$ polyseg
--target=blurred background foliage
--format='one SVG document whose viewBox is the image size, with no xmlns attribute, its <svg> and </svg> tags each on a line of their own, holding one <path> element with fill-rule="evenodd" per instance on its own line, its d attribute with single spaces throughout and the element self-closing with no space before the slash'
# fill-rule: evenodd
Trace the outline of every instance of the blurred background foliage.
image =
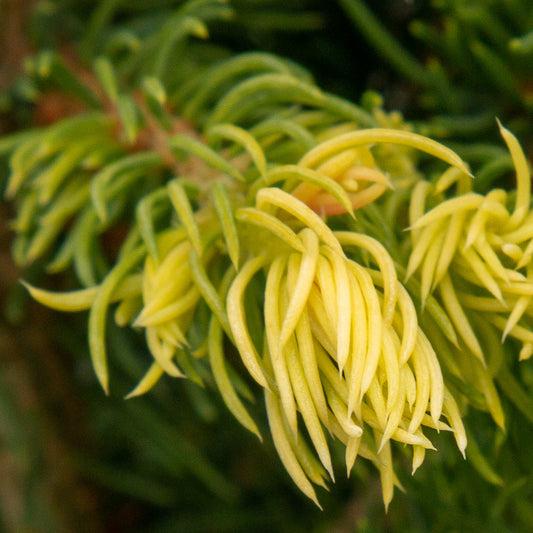
<svg viewBox="0 0 533 533">
<path fill-rule="evenodd" d="M 284 471 L 270 442 L 260 443 L 233 420 L 214 391 L 189 382 L 174 383 L 164 378 L 150 394 L 127 402 L 120 399 L 141 377 L 147 350 L 134 333 L 111 326 L 109 336 L 114 386 L 112 397 L 104 397 L 93 375 L 86 346 L 85 316 L 61 316 L 28 301 L 17 281 L 23 275 L 13 264 L 10 252 L 9 207 L 2 203 L 0 242 L 0 297 L 3 311 L 0 320 L 0 528 L 6 531 L 51 532 L 279 532 L 524 532 L 533 524 L 533 459 L 527 445 L 533 440 L 533 428 L 520 412 L 506 403 L 507 433 L 493 429 L 487 415 L 470 410 L 466 420 L 472 434 L 468 461 L 461 460 L 450 437 L 437 437 L 439 453 L 429 453 L 425 465 L 411 479 L 407 455 L 400 479 L 407 492 L 397 493 L 385 515 L 377 474 L 361 462 L 347 481 L 341 475 L 330 491 L 318 494 L 325 511 L 320 511 L 300 494 Z M 285 56 L 305 66 L 323 89 L 359 102 L 375 90 L 383 96 L 386 108 L 400 110 L 423 133 L 444 139 L 469 161 L 483 160 L 487 153 L 505 157 L 490 142 L 498 136 L 493 117 L 498 116 L 518 135 L 531 155 L 533 92 L 533 8 L 527 0 L 461 2 L 457 0 L 390 0 L 374 3 L 357 0 L 235 0 L 204 15 L 210 41 L 196 28 L 186 55 L 174 48 L 161 66 L 149 64 L 150 48 L 165 38 L 161 30 L 183 3 L 176 0 L 38 1 L 0 0 L 0 134 L 46 124 L 79 111 L 80 90 L 60 63 L 54 64 L 52 76 L 38 76 L 43 51 L 57 50 L 68 65 L 82 74 L 97 55 L 107 53 L 121 66 L 122 84 L 135 86 L 137 73 L 160 68 L 168 86 L 178 89 L 196 70 L 241 51 L 262 50 Z M 529 363 L 518 363 L 508 371 L 533 386 L 533 369 Z M 505 179 L 510 169 L 502 161 L 486 180 Z M 2 189 L 8 172 L 4 160 L 0 166 Z M 37 266 L 23 273 L 30 280 L 39 275 Z"/>
</svg>

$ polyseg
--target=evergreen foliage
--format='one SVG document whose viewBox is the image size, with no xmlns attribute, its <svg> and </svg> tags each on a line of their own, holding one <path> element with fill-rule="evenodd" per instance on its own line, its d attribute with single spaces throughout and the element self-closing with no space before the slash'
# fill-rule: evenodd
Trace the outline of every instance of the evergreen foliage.
<svg viewBox="0 0 533 533">
<path fill-rule="evenodd" d="M 83 398 L 84 425 L 92 445 L 66 438 L 67 470 L 90 481 L 109 503 L 88 511 L 87 530 L 170 531 L 437 531 L 525 531 L 531 522 L 532 461 L 526 445 L 533 423 L 531 364 L 533 351 L 533 221 L 530 172 L 531 104 L 528 94 L 533 13 L 526 2 L 437 2 L 410 12 L 412 33 L 426 48 L 398 41 L 361 0 L 339 0 L 338 5 L 303 0 L 287 5 L 277 0 L 186 0 L 74 2 L 37 2 L 26 29 L 35 52 L 20 59 L 24 69 L 1 88 L 9 132 L 0 138 L 0 177 L 11 220 L 12 257 L 24 277 L 24 292 L 14 287 L 6 301 L 6 317 L 13 322 L 28 313 L 26 293 L 45 306 L 76 316 L 53 314 L 50 335 L 67 356 L 60 361 L 72 397 Z M 39 531 L 69 531 L 76 518 L 29 493 L 18 516 L 5 518 L 6 525 Z M 382 97 L 370 89 L 379 56 L 406 79 L 391 84 L 408 88 L 413 123 L 385 107 Z M 29 473 L 40 453 L 18 424 L 20 407 L 7 378 L 1 401 L 8 450 L 29 446 L 23 462 Z M 368 40 L 370 59 L 360 63 L 369 81 L 351 87 L 349 71 L 358 66 L 346 51 Z M 139 513 L 116 527 L 121 505 Z M 47 366 L 23 355 L 25 372 Z M 269 466 L 276 452 L 285 471 Z M 324 512 L 301 500 L 295 486 Z"/>
</svg>

